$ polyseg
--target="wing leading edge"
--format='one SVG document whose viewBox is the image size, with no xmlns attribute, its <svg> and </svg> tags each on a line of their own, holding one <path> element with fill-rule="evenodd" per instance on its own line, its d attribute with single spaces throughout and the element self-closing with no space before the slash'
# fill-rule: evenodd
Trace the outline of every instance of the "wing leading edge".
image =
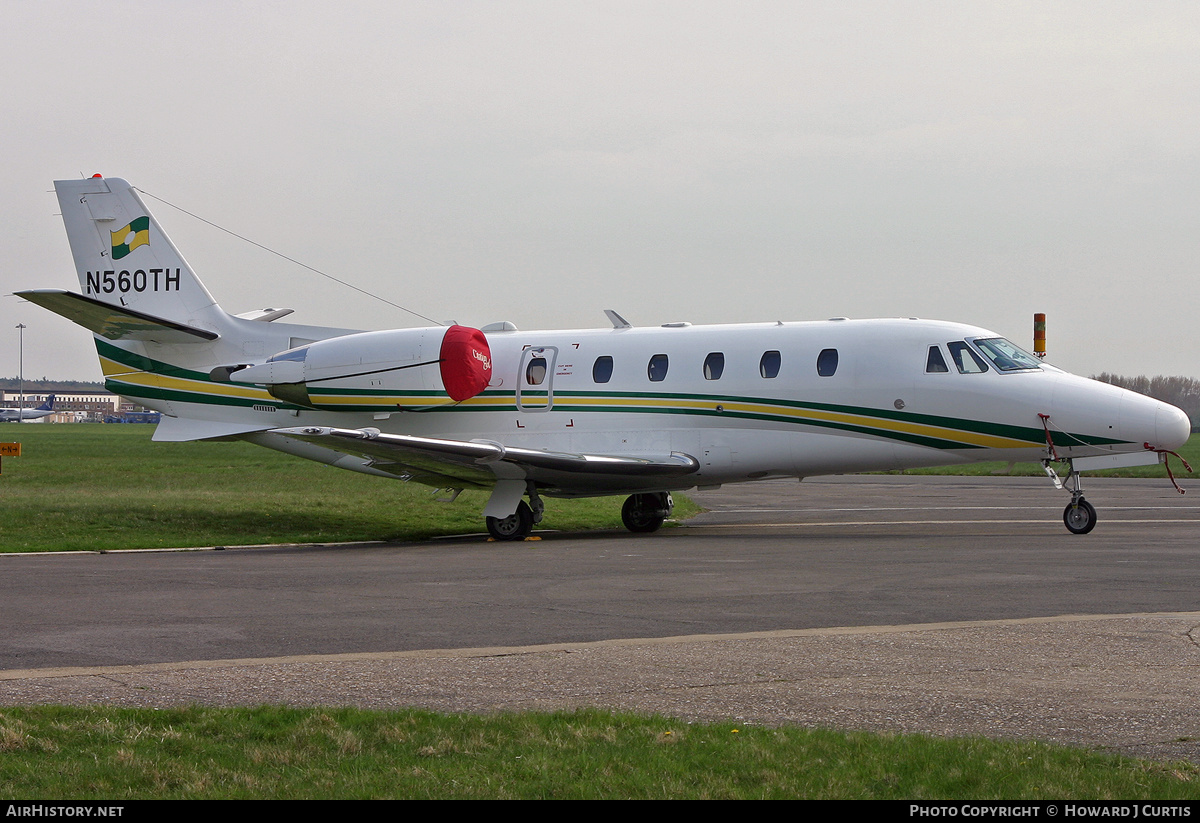
<svg viewBox="0 0 1200 823">
<path fill-rule="evenodd" d="M 694 457 L 680 452 L 648 457 L 578 454 L 505 446 L 493 441 L 465 441 L 383 433 L 376 428 L 350 429 L 311 426 L 275 429 L 270 433 L 297 439 L 370 460 L 373 467 L 399 476 L 433 485 L 490 488 L 499 480 L 527 480 L 551 490 L 569 494 L 609 493 L 611 489 L 646 488 L 696 472 L 700 465 Z"/>
</svg>

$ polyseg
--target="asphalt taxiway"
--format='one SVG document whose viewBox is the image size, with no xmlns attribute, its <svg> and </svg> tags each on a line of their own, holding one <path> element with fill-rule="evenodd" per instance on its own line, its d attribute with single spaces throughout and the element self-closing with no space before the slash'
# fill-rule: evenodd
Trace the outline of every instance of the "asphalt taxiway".
<svg viewBox="0 0 1200 823">
<path fill-rule="evenodd" d="M 0 703 L 76 702 L 148 705 L 281 702 L 400 706 L 476 711 L 592 705 L 689 717 L 955 734 L 1033 737 L 1163 758 L 1200 759 L 1199 567 L 1200 500 L 1178 495 L 1166 481 L 1088 480 L 1088 497 L 1099 510 L 1099 524 L 1090 536 L 1069 535 L 1060 519 L 1067 497 L 1037 478 L 846 477 L 773 481 L 693 494 L 710 512 L 653 535 L 545 533 L 539 541 L 499 545 L 476 537 L 408 544 L 1 557 L 0 568 Z"/>
</svg>

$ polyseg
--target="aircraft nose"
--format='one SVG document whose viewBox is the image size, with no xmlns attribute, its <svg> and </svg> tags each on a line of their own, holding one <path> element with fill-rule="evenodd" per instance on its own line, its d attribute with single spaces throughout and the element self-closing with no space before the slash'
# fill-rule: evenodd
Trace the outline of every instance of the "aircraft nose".
<svg viewBox="0 0 1200 823">
<path fill-rule="evenodd" d="M 1188 440 L 1191 430 L 1191 423 L 1186 413 L 1176 407 L 1162 403 L 1156 412 L 1155 427 L 1157 441 L 1156 445 L 1160 448 L 1175 450 L 1179 448 Z"/>
</svg>

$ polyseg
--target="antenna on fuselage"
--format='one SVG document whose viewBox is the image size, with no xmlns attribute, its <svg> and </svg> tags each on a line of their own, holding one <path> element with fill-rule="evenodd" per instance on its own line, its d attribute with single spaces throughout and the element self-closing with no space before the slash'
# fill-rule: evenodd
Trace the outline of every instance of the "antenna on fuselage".
<svg viewBox="0 0 1200 823">
<path fill-rule="evenodd" d="M 605 309 L 604 312 L 612 324 L 614 329 L 625 329 L 632 328 L 632 325 L 619 314 L 615 311 L 610 309 Z"/>
</svg>

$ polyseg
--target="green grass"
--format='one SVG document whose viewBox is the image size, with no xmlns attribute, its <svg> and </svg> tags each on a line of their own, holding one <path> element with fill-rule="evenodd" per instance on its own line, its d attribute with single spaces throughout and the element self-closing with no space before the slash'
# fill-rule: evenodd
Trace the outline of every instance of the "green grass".
<svg viewBox="0 0 1200 823">
<path fill-rule="evenodd" d="M 465 492 L 453 504 L 438 503 L 429 487 L 348 472 L 240 442 L 151 443 L 152 425 L 35 424 L 0 426 L 0 442 L 22 442 L 22 457 L 3 459 L 0 481 L 1 552 L 13 552 L 385 540 L 417 540 L 439 535 L 483 532 L 484 492 Z M 538 528 L 570 530 L 621 527 L 619 497 L 567 501 L 546 499 L 545 518 Z M 676 514 L 683 518 L 698 509 L 689 500 L 677 498 Z"/>
<path fill-rule="evenodd" d="M 346 708 L 150 709 L 38 707 L 0 709 L 0 783 L 8 800 L 27 798 L 116 801 L 141 798 L 675 798 L 1084 799 L 1200 799 L 1200 770 L 1194 765 L 1152 763 L 1036 743 L 839 732 L 788 727 L 747 727 L 731 723 L 693 724 L 662 717 L 640 717 L 593 710 L 484 716 L 439 714 L 417 710 L 378 712 Z"/>
</svg>

